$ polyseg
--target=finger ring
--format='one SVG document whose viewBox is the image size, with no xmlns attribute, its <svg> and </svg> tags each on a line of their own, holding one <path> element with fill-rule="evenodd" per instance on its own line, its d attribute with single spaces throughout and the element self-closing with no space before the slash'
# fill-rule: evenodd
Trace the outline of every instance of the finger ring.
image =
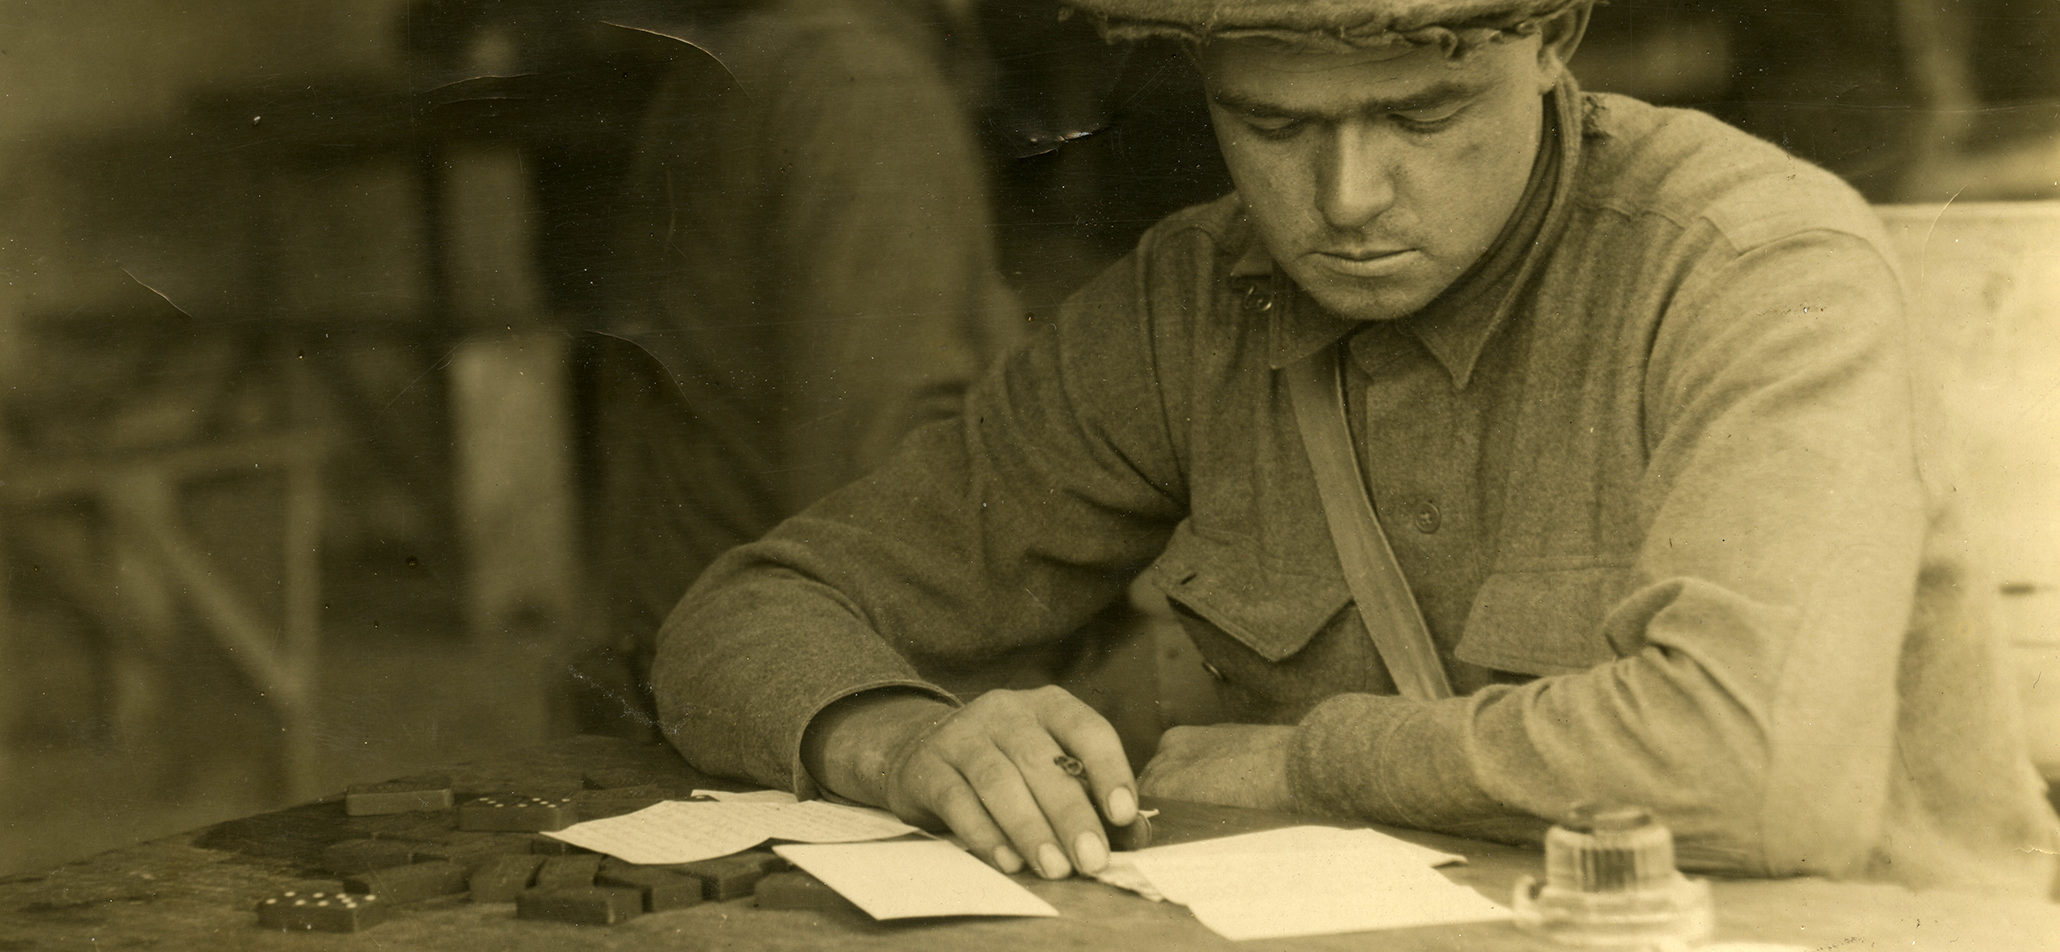
<svg viewBox="0 0 2060 952">
<path fill-rule="evenodd" d="M 1070 755 L 1062 753 L 1055 757 L 1053 762 L 1069 775 L 1077 777 L 1084 773 L 1084 765 L 1080 760 Z"/>
</svg>

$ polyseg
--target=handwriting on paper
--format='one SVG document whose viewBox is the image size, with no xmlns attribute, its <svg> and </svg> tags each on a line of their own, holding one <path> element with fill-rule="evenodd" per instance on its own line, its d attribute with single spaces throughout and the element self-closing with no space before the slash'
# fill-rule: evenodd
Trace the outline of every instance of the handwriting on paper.
<svg viewBox="0 0 2060 952">
<path fill-rule="evenodd" d="M 581 823 L 545 835 L 639 865 L 690 862 L 734 853 L 773 839 L 807 843 L 840 843 L 884 839 L 916 832 L 914 828 L 881 811 L 817 801 L 796 802 L 789 796 L 783 800 L 742 798 L 719 801 L 667 801 L 627 815 Z"/>
</svg>

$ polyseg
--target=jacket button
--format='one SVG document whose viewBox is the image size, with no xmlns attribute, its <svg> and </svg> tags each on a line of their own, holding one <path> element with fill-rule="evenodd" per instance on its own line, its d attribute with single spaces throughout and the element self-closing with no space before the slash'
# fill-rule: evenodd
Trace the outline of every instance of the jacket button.
<svg viewBox="0 0 2060 952">
<path fill-rule="evenodd" d="M 1243 302 L 1246 309 L 1254 313 L 1263 314 L 1269 312 L 1275 308 L 1275 301 L 1273 295 L 1262 290 L 1255 285 L 1247 289 Z"/>
<path fill-rule="evenodd" d="M 1225 676 L 1219 668 L 1209 662 L 1203 661 L 1202 666 L 1209 676 L 1218 681 L 1222 681 L 1226 680 Z"/>
<path fill-rule="evenodd" d="M 1440 510 L 1434 502 L 1424 500 L 1416 509 L 1413 515 L 1413 524 L 1418 531 L 1427 534 L 1434 533 L 1441 527 L 1442 515 Z"/>
</svg>

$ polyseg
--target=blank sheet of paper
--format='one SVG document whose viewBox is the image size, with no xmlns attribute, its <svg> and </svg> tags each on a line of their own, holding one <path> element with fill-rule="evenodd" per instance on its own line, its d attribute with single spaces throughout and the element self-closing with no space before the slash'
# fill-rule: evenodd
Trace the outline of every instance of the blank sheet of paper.
<svg viewBox="0 0 2060 952">
<path fill-rule="evenodd" d="M 1134 892 L 1155 902 L 1167 899 L 1138 866 L 1134 858 L 1144 855 L 1182 858 L 1208 855 L 1353 850 L 1366 855 L 1370 861 L 1383 866 L 1436 866 L 1466 862 L 1463 856 L 1413 844 L 1377 831 L 1316 826 L 1299 826 L 1146 849 L 1141 851 L 1111 853 L 1109 864 L 1094 877 L 1101 882 Z"/>
<path fill-rule="evenodd" d="M 1384 866 L 1435 866 L 1466 862 L 1463 856 L 1422 846 L 1370 829 L 1344 829 L 1324 826 L 1304 825 L 1138 850 L 1137 854 L 1164 857 L 1183 857 L 1216 854 L 1294 853 L 1351 851 L 1366 857 L 1369 862 Z"/>
<path fill-rule="evenodd" d="M 928 839 L 827 845 L 776 845 L 775 852 L 822 881 L 876 919 L 952 916 L 1057 916 L 1054 908 L 1011 879 L 949 842 Z"/>
<path fill-rule="evenodd" d="M 1171 900 L 1187 906 L 1200 922 L 1227 938 L 1237 940 L 1378 930 L 1507 918 L 1507 910 L 1465 887 L 1455 886 L 1430 867 L 1382 870 L 1369 867 L 1350 855 L 1226 854 L 1218 858 L 1157 861 L 1140 857 L 1137 862 L 1151 882 Z"/>
<path fill-rule="evenodd" d="M 665 864 L 689 862 L 731 854 L 773 839 L 818 843 L 850 842 L 902 836 L 917 830 L 880 811 L 816 801 L 794 802 L 790 799 L 783 803 L 750 800 L 725 802 L 668 801 L 622 816 L 582 823 L 545 835 L 633 863 Z"/>
<path fill-rule="evenodd" d="M 1465 887 L 1453 885 L 1431 867 L 1463 858 L 1421 847 L 1373 831 L 1300 827 L 1138 851 L 1127 856 L 1135 871 L 1168 900 L 1186 905 L 1199 921 L 1225 937 L 1236 940 L 1376 930 L 1506 918 L 1508 910 Z"/>
</svg>

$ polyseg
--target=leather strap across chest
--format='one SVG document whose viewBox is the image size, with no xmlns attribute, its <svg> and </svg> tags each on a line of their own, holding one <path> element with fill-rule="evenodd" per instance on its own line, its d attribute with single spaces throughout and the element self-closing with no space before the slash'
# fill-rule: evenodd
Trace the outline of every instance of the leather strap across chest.
<svg viewBox="0 0 2060 952">
<path fill-rule="evenodd" d="M 1316 479 L 1330 533 L 1355 604 L 1371 640 L 1403 697 L 1430 701 L 1454 695 L 1419 608 L 1375 514 L 1354 449 L 1346 412 L 1339 344 L 1321 348 L 1285 369 L 1297 424 Z"/>
</svg>

